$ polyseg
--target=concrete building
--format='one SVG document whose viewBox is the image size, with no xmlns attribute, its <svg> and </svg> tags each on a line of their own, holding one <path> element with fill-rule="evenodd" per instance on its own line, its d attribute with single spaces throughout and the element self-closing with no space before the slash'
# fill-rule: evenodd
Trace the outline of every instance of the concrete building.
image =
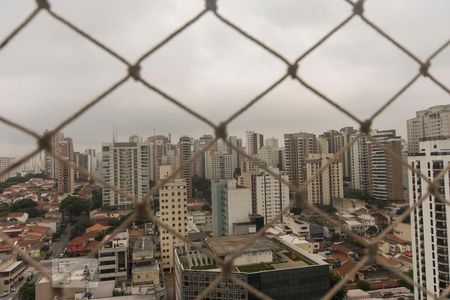
<svg viewBox="0 0 450 300">
<path fill-rule="evenodd" d="M 333 208 L 335 208 L 340 215 L 351 214 L 355 214 L 356 210 L 363 208 L 365 208 L 365 202 L 362 200 L 346 198 L 337 198 L 333 199 L 332 204 Z"/>
<path fill-rule="evenodd" d="M 236 223 L 249 222 L 249 216 L 252 212 L 252 197 L 251 188 L 245 187 L 238 185 L 236 180 L 217 180 L 212 182 L 212 206 L 213 228 L 213 232 L 214 236 L 229 235 L 233 234 L 233 224 Z"/>
<path fill-rule="evenodd" d="M 367 193 L 369 192 L 369 162 L 368 158 L 369 156 L 368 141 L 366 135 L 361 135 L 355 143 L 351 146 L 350 151 L 350 161 L 351 187 L 354 189 L 360 190 Z M 351 139 L 356 138 L 357 134 L 352 134 Z"/>
<path fill-rule="evenodd" d="M 56 160 L 50 152 L 46 151 L 45 154 L 45 171 L 46 175 L 50 178 L 55 179 L 58 191 L 61 193 L 72 193 L 74 188 L 75 180 L 75 172 L 68 163 Z M 74 155 L 73 142 L 71 138 L 65 137 L 63 133 L 56 133 L 53 137 L 51 142 L 52 150 L 57 154 L 69 162 L 74 162 Z"/>
<path fill-rule="evenodd" d="M 178 149 L 179 166 L 183 166 L 191 158 L 191 154 L 192 138 L 187 136 L 183 136 L 179 138 Z M 192 163 L 182 168 L 179 179 L 180 178 L 184 179 L 185 183 L 186 193 L 187 199 L 192 199 Z"/>
<path fill-rule="evenodd" d="M 132 287 L 141 286 L 147 286 L 152 285 L 159 286 L 161 285 L 159 263 L 155 258 L 154 253 L 154 245 L 151 236 L 138 237 L 134 244 L 132 254 L 132 260 L 131 283 Z"/>
<path fill-rule="evenodd" d="M 301 133 L 285 134 L 284 137 L 284 144 L 285 166 L 285 170 L 288 174 L 290 183 L 296 188 L 298 188 L 306 181 L 307 175 L 306 164 L 306 160 L 310 154 L 317 153 L 319 152 L 317 140 L 314 134 L 299 132 Z"/>
<path fill-rule="evenodd" d="M 127 281 L 128 267 L 128 255 L 129 237 L 128 232 L 122 232 L 117 234 L 114 238 L 103 246 L 103 248 L 98 251 L 98 277 L 100 281 L 109 281 L 113 280 L 117 283 L 119 283 Z"/>
<path fill-rule="evenodd" d="M 404 201 L 403 192 L 402 170 L 401 161 L 374 143 L 368 140 L 369 168 L 369 194 L 374 198 L 380 201 L 390 202 L 393 201 Z M 377 142 L 394 152 L 397 157 L 401 157 L 401 138 L 397 136 L 395 130 L 385 130 L 381 131 L 376 131 L 371 135 Z"/>
<path fill-rule="evenodd" d="M 308 200 L 311 205 L 331 205 L 333 198 L 343 198 L 343 166 L 341 161 L 335 161 L 325 169 L 321 173 L 318 177 L 309 184 L 307 188 L 308 192 Z M 307 177 L 308 178 L 312 177 L 319 172 L 322 167 L 327 164 L 328 161 L 332 159 L 332 155 L 315 154 L 311 154 L 306 161 Z"/>
<path fill-rule="evenodd" d="M 205 160 L 205 152 L 204 152 L 196 159 L 195 160 L 193 166 L 193 174 L 199 177 L 204 178 L 205 176 L 205 167 L 206 169 Z M 212 135 L 208 135 L 206 134 L 194 140 L 193 145 L 193 149 L 194 153 L 195 153 L 202 150 L 207 144 L 211 142 L 214 138 Z"/>
<path fill-rule="evenodd" d="M 343 160 L 344 173 L 344 177 L 348 179 L 352 180 L 351 163 L 351 149 L 347 149 L 345 152 Z M 353 135 L 357 133 L 357 130 L 352 127 L 344 127 L 340 129 L 340 132 L 343 138 L 343 147 L 346 147 L 352 140 L 354 136 Z"/>
<path fill-rule="evenodd" d="M 161 165 L 169 165 L 171 164 L 166 162 L 164 163 L 162 162 L 163 158 L 167 156 L 170 151 L 174 151 L 175 146 L 171 144 L 170 137 L 162 135 L 155 135 L 147 138 L 147 142 L 149 146 L 149 177 L 151 181 L 155 183 L 159 182 L 161 177 L 159 173 Z"/>
<path fill-rule="evenodd" d="M 318 299 L 325 295 L 330 287 L 329 272 L 329 265 L 316 256 L 279 238 L 262 236 L 257 238 L 251 246 L 247 247 L 234 262 L 233 273 L 237 277 L 273 299 Z M 180 246 L 176 251 L 175 290 L 176 299 L 195 299 L 204 289 L 210 283 L 220 274 L 220 268 L 210 259 L 199 251 Z M 238 249 L 241 245 L 245 245 L 254 235 L 249 235 L 217 237 L 206 239 L 203 245 L 205 249 L 223 259 Z M 207 296 L 211 299 L 257 299 L 249 291 L 226 279 Z"/>
<path fill-rule="evenodd" d="M 445 105 L 441 105 L 428 108 L 428 109 L 416 112 L 416 117 L 408 120 L 407 123 L 408 152 L 411 153 L 416 153 L 420 152 L 419 145 L 419 141 L 424 138 L 446 137 L 450 137 L 450 104 Z"/>
<path fill-rule="evenodd" d="M 25 270 L 26 268 L 24 261 L 16 261 L 16 255 L 10 254 L 0 254 L 0 295 L 3 296 L 9 294 L 18 288 L 20 282 L 20 278 Z"/>
<path fill-rule="evenodd" d="M 255 176 L 255 185 L 254 190 L 256 199 L 255 200 L 256 208 L 251 211 L 264 217 L 265 223 L 271 222 L 281 211 L 289 205 L 289 187 L 263 170 L 263 172 Z M 288 176 L 284 173 L 280 173 L 278 169 L 272 168 L 271 170 L 280 175 L 283 180 L 288 180 Z M 282 222 L 282 218 L 278 221 Z"/>
<path fill-rule="evenodd" d="M 278 146 L 279 145 L 266 145 L 262 147 L 261 147 L 257 155 L 257 158 L 265 163 L 266 166 L 272 168 L 280 168 L 280 150 Z"/>
<path fill-rule="evenodd" d="M 205 178 L 212 180 L 221 179 L 232 179 L 234 174 L 235 169 L 233 167 L 233 155 L 225 153 L 214 153 L 210 150 L 205 152 Z"/>
<path fill-rule="evenodd" d="M 103 180 L 134 196 L 140 200 L 144 198 L 150 190 L 149 171 L 149 147 L 147 143 L 135 142 L 131 137 L 129 142 L 120 142 L 106 143 L 102 144 L 102 176 Z M 107 187 L 102 188 L 103 205 L 106 206 L 122 208 L 130 208 L 134 207 L 134 203 L 126 198 Z"/>
<path fill-rule="evenodd" d="M 162 187 L 161 187 L 159 192 L 160 210 L 160 217 L 163 222 L 169 225 L 173 229 L 186 237 L 187 235 L 187 225 L 186 221 L 187 215 L 187 195 L 186 184 L 183 179 L 177 179 L 167 183 Z M 174 236 L 165 229 L 161 227 L 159 228 L 160 234 L 161 258 L 161 268 L 170 272 L 173 268 L 173 263 L 174 255 L 173 257 L 174 246 L 181 242 L 178 238 Z"/>
<path fill-rule="evenodd" d="M 448 257 L 450 241 L 450 211 L 449 207 L 438 200 L 431 194 L 424 201 L 421 206 L 417 207 L 411 214 L 413 260 L 414 280 L 438 297 L 450 283 L 450 266 Z M 408 164 L 422 173 L 428 176 L 432 181 L 450 162 L 450 140 L 447 139 L 443 140 L 432 140 L 419 142 L 420 153 L 410 153 L 408 159 Z M 411 206 L 422 198 L 421 197 L 427 193 L 428 187 L 427 182 L 409 170 L 409 197 Z M 450 177 L 447 171 L 437 183 L 437 191 L 448 201 L 450 198 L 450 190 L 449 185 Z M 434 299 L 433 297 L 421 292 L 415 287 L 415 299 Z"/>
<path fill-rule="evenodd" d="M 246 131 L 246 146 L 247 154 L 252 155 L 257 155 L 257 154 L 259 150 L 264 144 L 264 138 L 262 134 L 254 132 L 255 131 Z"/>
<path fill-rule="evenodd" d="M 14 163 L 15 159 L 14 157 L 0 157 L 0 171 L 5 169 Z M 12 170 L 11 172 L 0 177 L 0 182 L 2 182 L 9 178 L 10 177 L 14 176 L 16 170 Z"/>
</svg>

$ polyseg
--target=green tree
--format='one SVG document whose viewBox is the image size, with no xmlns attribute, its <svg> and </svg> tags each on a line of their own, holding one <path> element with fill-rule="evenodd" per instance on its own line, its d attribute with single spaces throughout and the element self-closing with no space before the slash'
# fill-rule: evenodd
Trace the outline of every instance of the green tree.
<svg viewBox="0 0 450 300">
<path fill-rule="evenodd" d="M 344 191 L 344 197 L 348 198 L 357 199 L 368 201 L 369 201 L 371 197 L 370 196 L 369 194 L 361 190 L 357 189 L 351 189 L 351 188 Z"/>
<path fill-rule="evenodd" d="M 19 290 L 19 299 L 22 300 L 34 300 L 35 298 L 35 284 L 27 282 L 23 284 Z"/>
<path fill-rule="evenodd" d="M 90 210 L 90 204 L 88 200 L 74 196 L 67 196 L 60 204 L 60 211 L 62 211 L 63 212 L 65 217 L 69 217 L 71 218 L 75 217 L 79 217 L 83 215 L 88 215 L 88 214 Z"/>
<path fill-rule="evenodd" d="M 403 207 L 399 208 L 396 212 L 396 214 L 400 216 L 400 215 L 404 213 L 407 209 L 406 207 Z M 401 222 L 404 223 L 410 224 L 411 223 L 410 220 L 410 215 L 409 215 Z"/>
<path fill-rule="evenodd" d="M 198 198 L 205 199 L 210 203 L 211 203 L 211 184 L 210 180 L 203 178 L 200 177 L 196 175 L 192 177 L 192 181 L 193 193 L 194 198 Z"/>
<path fill-rule="evenodd" d="M 90 223 L 89 217 L 84 217 L 80 219 L 73 228 L 71 234 L 71 238 L 82 235 L 85 231 L 85 229 L 91 226 L 91 221 Z"/>
<path fill-rule="evenodd" d="M 413 291 L 414 287 L 406 281 L 402 279 L 401 278 L 398 282 L 400 285 L 407 288 L 411 291 Z M 412 279 L 413 279 L 413 271 L 411 270 L 407 272 L 405 272 L 403 273 Z"/>
<path fill-rule="evenodd" d="M 362 290 L 364 291 L 366 291 L 370 290 L 370 283 L 364 280 L 358 280 L 356 284 L 357 288 Z"/>
<path fill-rule="evenodd" d="M 332 299 L 333 300 L 341 300 L 345 299 L 345 298 L 347 291 L 344 285 L 343 287 L 336 292 Z M 341 276 L 338 275 L 332 272 L 330 272 L 330 288 L 337 284 L 341 279 Z"/>
<path fill-rule="evenodd" d="M 97 209 L 101 207 L 102 205 L 102 191 L 101 189 L 97 189 L 92 191 L 91 208 L 91 210 Z"/>
</svg>

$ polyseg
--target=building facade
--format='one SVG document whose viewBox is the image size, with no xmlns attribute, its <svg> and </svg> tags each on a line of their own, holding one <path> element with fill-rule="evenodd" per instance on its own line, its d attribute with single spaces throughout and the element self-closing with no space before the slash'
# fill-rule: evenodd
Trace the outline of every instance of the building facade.
<svg viewBox="0 0 450 300">
<path fill-rule="evenodd" d="M 450 105 L 440 105 L 416 112 L 416 117 L 408 120 L 407 123 L 408 152 L 411 153 L 419 153 L 419 141 L 424 138 L 445 137 L 450 137 Z"/>
<path fill-rule="evenodd" d="M 414 281 L 425 287 L 436 296 L 439 296 L 442 292 L 450 283 L 450 266 L 448 257 L 450 241 L 450 208 L 430 194 L 422 204 L 411 212 L 411 217 Z M 420 153 L 410 153 L 408 159 L 408 163 L 423 174 L 427 175 L 431 181 L 450 163 L 450 140 L 434 140 L 419 142 Z M 428 187 L 427 182 L 409 170 L 409 196 L 410 206 L 418 201 L 427 193 Z M 448 201 L 450 198 L 450 189 L 449 185 L 450 179 L 449 174 L 447 171 L 442 178 L 437 183 L 437 191 Z M 415 299 L 434 299 L 433 297 L 420 291 L 415 286 Z"/>
<path fill-rule="evenodd" d="M 375 131 L 372 135 L 373 138 L 385 148 L 389 149 L 396 154 L 395 156 L 388 152 L 376 144 L 368 140 L 369 168 L 368 166 L 369 176 L 369 193 L 374 199 L 385 202 L 398 201 L 404 201 L 403 192 L 402 170 L 401 161 L 397 157 L 401 157 L 402 153 L 401 142 L 401 138 L 397 136 L 395 130 L 384 130 L 380 131 Z"/>
<path fill-rule="evenodd" d="M 288 174 L 290 183 L 296 188 L 299 188 L 306 180 L 307 175 L 306 166 L 306 160 L 310 154 L 319 153 L 318 145 L 316 136 L 314 134 L 306 133 L 302 133 L 284 134 L 284 144 L 285 166 L 285 170 Z"/>
<path fill-rule="evenodd" d="M 102 179 L 105 181 L 140 200 L 144 198 L 150 190 L 149 171 L 149 147 L 147 143 L 129 141 L 131 142 L 120 142 L 106 143 L 102 144 Z M 124 208 L 130 208 L 134 207 L 134 203 L 127 198 L 107 187 L 102 187 L 103 205 L 106 206 Z"/>
<path fill-rule="evenodd" d="M 333 198 L 343 198 L 343 163 L 340 161 L 334 161 L 322 171 L 320 175 L 309 184 L 307 188 L 308 200 L 311 205 L 331 205 Z M 307 178 L 313 177 L 316 173 L 320 172 L 321 168 L 327 164 L 332 159 L 332 155 L 315 154 L 311 154 L 306 161 L 307 171 Z"/>
<path fill-rule="evenodd" d="M 170 226 L 174 230 L 186 237 L 187 235 L 187 191 L 184 179 L 177 179 L 167 183 L 161 187 L 159 192 L 160 210 L 160 217 L 162 221 Z M 178 238 L 174 236 L 165 229 L 161 227 L 159 229 L 160 235 L 161 257 L 161 269 L 169 271 L 173 270 L 174 254 L 173 256 L 174 246 L 181 242 Z"/>
<path fill-rule="evenodd" d="M 266 172 L 262 172 L 255 176 L 255 186 L 254 190 L 256 195 L 256 209 L 252 211 L 264 217 L 265 223 L 271 222 L 281 211 L 289 205 L 289 187 Z M 284 173 L 280 173 L 278 169 L 271 169 L 276 173 L 280 174 L 281 178 L 288 181 L 288 176 Z"/>
</svg>

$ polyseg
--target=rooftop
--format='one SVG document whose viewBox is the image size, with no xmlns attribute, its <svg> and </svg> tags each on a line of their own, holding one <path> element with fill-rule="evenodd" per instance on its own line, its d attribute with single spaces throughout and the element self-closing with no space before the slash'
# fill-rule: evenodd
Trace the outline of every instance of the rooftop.
<svg viewBox="0 0 450 300">
<path fill-rule="evenodd" d="M 297 247 L 289 242 L 276 237 L 261 236 L 256 238 L 253 244 L 246 249 L 239 258 L 236 259 L 235 272 L 252 273 L 265 271 L 295 268 L 301 268 L 316 265 L 326 264 L 315 255 Z M 245 245 L 256 236 L 251 234 L 249 235 L 227 236 L 215 237 L 207 239 L 203 246 L 219 257 L 225 257 Z M 178 258 L 184 269 L 197 270 L 206 270 L 215 272 L 219 272 L 220 268 L 210 259 L 205 255 L 197 250 L 178 247 L 176 251 Z M 254 258 L 253 254 L 261 255 L 259 263 L 254 263 L 255 259 L 249 259 L 245 254 L 252 253 L 251 257 Z"/>
<path fill-rule="evenodd" d="M 254 233 L 249 235 L 233 235 L 229 236 L 213 237 L 206 240 L 206 243 L 213 253 L 220 257 L 223 257 L 232 253 L 237 249 L 247 244 L 254 237 Z M 279 249 L 280 245 L 272 240 L 266 237 L 262 236 L 257 238 L 254 242 L 245 249 L 243 253 L 253 253 L 258 252 L 271 251 Z"/>
</svg>

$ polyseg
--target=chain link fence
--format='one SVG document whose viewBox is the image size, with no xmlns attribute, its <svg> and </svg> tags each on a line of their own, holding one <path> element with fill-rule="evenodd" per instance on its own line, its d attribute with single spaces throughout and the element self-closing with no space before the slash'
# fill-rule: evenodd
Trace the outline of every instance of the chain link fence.
<svg viewBox="0 0 450 300">
<path fill-rule="evenodd" d="M 449 201 L 439 194 L 435 185 L 450 169 L 450 165 L 445 167 L 433 181 L 419 171 L 404 163 L 400 157 L 371 136 L 371 125 L 374 119 L 395 101 L 421 77 L 426 77 L 446 93 L 450 94 L 449 88 L 431 73 L 431 61 L 450 45 L 450 39 L 432 53 L 423 61 L 364 15 L 364 0 L 353 1 L 344 0 L 349 6 L 349 15 L 303 53 L 295 61 L 290 61 L 278 52 L 253 36 L 238 25 L 232 22 L 219 12 L 219 0 L 204 0 L 204 9 L 146 52 L 135 62 L 130 61 L 53 10 L 48 0 L 36 0 L 36 8 L 0 43 L 0 52 L 20 34 L 38 14 L 47 14 L 95 45 L 124 65 L 125 69 L 124 75 L 85 105 L 51 130 L 42 135 L 1 115 L 0 121 L 35 138 L 38 146 L 28 154 L 5 169 L 0 171 L 0 177 L 10 172 L 43 150 L 50 152 L 57 161 L 67 164 L 82 174 L 90 176 L 100 186 L 108 188 L 135 203 L 135 210 L 115 230 L 86 256 L 95 257 L 98 250 L 117 234 L 125 229 L 139 216 L 155 223 L 184 242 L 192 248 L 201 251 L 221 267 L 222 272 L 196 299 L 204 299 L 225 278 L 246 289 L 256 297 L 262 299 L 271 299 L 233 274 L 233 261 L 248 247 L 270 227 L 294 206 L 299 206 L 310 209 L 328 222 L 338 227 L 350 237 L 360 242 L 366 249 L 366 254 L 345 276 L 324 295 L 321 299 L 330 299 L 363 267 L 367 264 L 376 262 L 413 286 L 436 299 L 445 299 L 450 292 L 450 285 L 438 297 L 430 291 L 384 261 L 377 258 L 379 242 L 399 223 L 405 219 L 431 195 L 444 204 L 450 205 Z M 200 151 L 193 154 L 189 161 L 180 166 L 173 174 L 153 187 L 144 199 L 140 200 L 105 181 L 54 152 L 50 142 L 54 135 L 113 92 L 128 80 L 134 80 L 210 126 L 216 138 Z M 157 195 L 160 188 L 173 179 L 219 139 L 239 154 L 251 161 L 294 191 L 293 197 L 289 205 L 275 218 L 256 233 L 247 244 L 238 249 L 224 261 L 203 248 L 198 247 L 179 233 L 156 217 L 154 212 L 147 204 L 153 195 Z M 182 33 L 207 14 L 213 15 L 221 22 L 236 32 L 236 38 L 247 39 L 286 64 L 286 70 L 277 80 L 222 122 L 216 123 L 160 89 L 141 76 L 141 63 L 156 52 L 160 50 L 171 40 Z M 360 125 L 360 134 L 337 153 L 313 176 L 309 178 L 300 188 L 296 188 L 253 157 L 248 155 L 227 140 L 227 127 L 236 118 L 254 105 L 261 99 L 288 78 L 297 82 Z M 312 182 L 357 141 L 361 135 L 366 135 L 368 140 L 393 156 L 428 184 L 428 191 L 404 212 L 399 217 L 374 239 L 369 242 L 363 239 L 335 220 L 331 218 L 323 210 L 309 204 L 305 195 L 308 184 Z M 354 18 L 358 18 L 393 45 L 399 49 L 417 65 L 417 73 L 406 83 L 366 120 L 360 119 L 303 78 L 298 66 L 305 58 L 317 49 L 328 39 L 344 27 Z M 10 243 L 26 262 L 38 269 L 46 277 L 51 280 L 50 272 L 13 243 L 5 233 L 0 232 L 0 237 Z M 55 293 L 62 295 L 65 289 L 55 289 Z"/>
</svg>

